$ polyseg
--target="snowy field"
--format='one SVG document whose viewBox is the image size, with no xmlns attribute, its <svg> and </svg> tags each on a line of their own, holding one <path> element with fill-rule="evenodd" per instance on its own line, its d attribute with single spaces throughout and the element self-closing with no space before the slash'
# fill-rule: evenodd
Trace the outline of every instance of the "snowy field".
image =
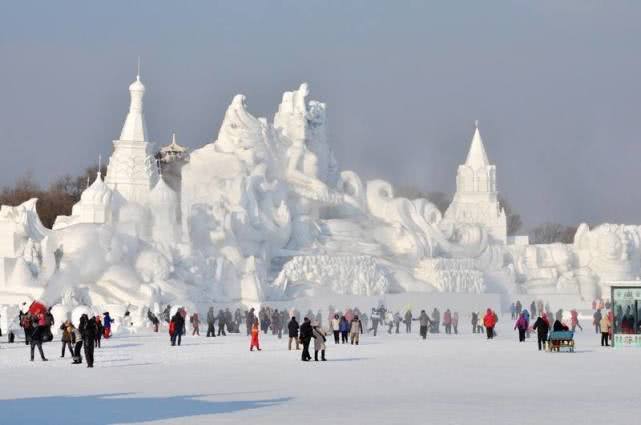
<svg viewBox="0 0 641 425">
<path fill-rule="evenodd" d="M 360 346 L 335 346 L 331 340 L 327 352 L 328 361 L 303 363 L 299 360 L 300 352 L 288 352 L 286 339 L 279 340 L 271 335 L 262 337 L 263 352 L 249 352 L 247 337 L 235 335 L 221 338 L 185 337 L 182 347 L 170 347 L 166 333 L 111 338 L 97 351 L 95 369 L 70 365 L 70 358 L 60 359 L 60 342 L 44 344 L 50 362 L 28 362 L 28 348 L 21 343 L 0 345 L 0 424 L 111 424 L 134 423 L 174 424 L 285 424 L 290 423 L 325 424 L 348 423 L 355 424 L 540 424 L 561 422 L 579 424 L 636 423 L 641 413 L 641 391 L 638 379 L 641 351 L 603 349 L 592 329 L 577 334 L 577 353 L 538 353 L 534 337 L 521 345 L 504 317 L 496 340 L 490 341 L 470 333 L 469 326 L 464 326 L 462 335 L 429 335 L 427 341 L 420 340 L 416 334 L 365 336 Z"/>
</svg>

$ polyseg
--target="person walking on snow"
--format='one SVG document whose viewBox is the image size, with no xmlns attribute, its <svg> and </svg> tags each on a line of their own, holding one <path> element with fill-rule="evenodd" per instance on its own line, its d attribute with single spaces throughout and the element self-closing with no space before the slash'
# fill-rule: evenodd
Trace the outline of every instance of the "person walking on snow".
<svg viewBox="0 0 641 425">
<path fill-rule="evenodd" d="M 538 350 L 540 351 L 544 348 L 547 341 L 550 326 L 549 322 L 545 313 L 538 317 L 533 326 L 533 329 L 537 331 L 537 338 Z"/>
<path fill-rule="evenodd" d="M 488 339 L 493 339 L 495 334 L 494 333 L 494 327 L 496 323 L 496 316 L 493 311 L 489 308 L 488 308 L 485 315 L 483 319 L 483 324 L 486 330 L 487 338 Z"/>
<path fill-rule="evenodd" d="M 217 316 L 218 326 L 218 336 L 226 336 L 225 328 L 226 320 L 225 315 L 223 310 L 221 309 L 218 314 Z"/>
<path fill-rule="evenodd" d="M 170 322 L 169 329 L 171 340 L 171 346 L 181 345 L 181 341 L 184 328 L 184 319 L 181 313 L 180 308 L 172 318 Z"/>
<path fill-rule="evenodd" d="M 307 316 L 303 319 L 303 323 L 300 327 L 300 339 L 303 345 L 303 349 L 301 359 L 303 361 L 307 361 L 311 360 L 311 356 L 309 352 L 309 348 L 311 340 L 314 336 L 313 331 L 310 320 Z"/>
<path fill-rule="evenodd" d="M 579 322 L 578 317 L 578 313 L 576 309 L 572 309 L 570 312 L 571 316 L 571 330 L 574 332 L 577 327 L 582 331 L 583 331 L 583 329 Z"/>
<path fill-rule="evenodd" d="M 105 312 L 104 314 L 103 312 L 103 334 L 106 339 L 110 338 L 112 334 L 111 331 L 111 325 L 113 321 L 111 317 L 110 316 L 109 312 Z"/>
<path fill-rule="evenodd" d="M 207 321 L 208 327 L 206 337 L 216 337 L 215 322 L 214 306 L 210 307 L 207 313 Z"/>
<path fill-rule="evenodd" d="M 356 315 L 355 315 L 351 322 L 350 327 L 351 344 L 354 345 L 359 345 L 360 336 L 363 332 L 363 326 L 358 316 Z"/>
<path fill-rule="evenodd" d="M 432 324 L 432 322 L 427 314 L 425 310 L 421 310 L 420 314 L 417 320 L 419 321 L 419 327 L 420 325 L 419 332 L 420 336 L 425 340 L 427 336 L 428 329 Z"/>
<path fill-rule="evenodd" d="M 321 360 L 326 361 L 325 355 L 326 347 L 326 335 L 318 322 L 315 322 L 313 326 L 314 349 L 315 351 L 315 361 L 318 361 L 318 356 L 319 350 L 321 353 Z"/>
<path fill-rule="evenodd" d="M 79 328 L 83 341 L 85 358 L 88 368 L 93 368 L 94 360 L 94 344 L 97 331 L 96 321 L 92 319 L 90 320 L 86 314 L 83 314 L 80 319 L 80 323 Z"/>
<path fill-rule="evenodd" d="M 605 315 L 600 319 L 599 326 L 601 333 L 601 346 L 609 347 L 609 336 L 610 328 L 612 324 L 608 316 L 609 315 Z"/>
<path fill-rule="evenodd" d="M 331 326 L 331 329 L 333 333 L 335 344 L 339 344 L 340 342 L 340 323 L 341 321 L 339 316 L 336 312 L 330 322 Z"/>
<path fill-rule="evenodd" d="M 406 333 L 411 333 L 411 326 L 413 317 L 410 309 L 408 309 L 405 314 L 404 317 L 405 326 L 406 330 Z"/>
<path fill-rule="evenodd" d="M 454 334 L 458 334 L 458 328 L 459 316 L 458 312 L 454 312 L 452 315 L 452 325 L 454 333 Z"/>
<path fill-rule="evenodd" d="M 451 334 L 452 320 L 451 311 L 447 308 L 443 315 L 443 325 L 445 329 L 445 333 L 447 334 Z"/>
<path fill-rule="evenodd" d="M 261 351 L 261 349 L 259 343 L 259 324 L 258 320 L 255 320 L 254 324 L 251 329 L 250 351 L 253 351 L 253 348 L 256 347 L 257 351 Z"/>
<path fill-rule="evenodd" d="M 31 327 L 30 342 L 30 360 L 34 362 L 34 351 L 37 346 L 42 361 L 49 361 L 45 357 L 43 352 L 42 345 L 44 339 L 44 335 L 46 331 L 46 319 L 44 314 L 41 313 L 33 319 Z"/>
<path fill-rule="evenodd" d="M 190 321 L 192 328 L 192 336 L 196 335 L 200 336 L 199 330 L 199 326 L 200 322 L 199 317 L 197 312 L 196 312 L 190 317 Z"/>
<path fill-rule="evenodd" d="M 63 332 L 61 337 L 62 347 L 61 358 L 64 358 L 65 354 L 65 350 L 68 346 L 69 353 L 73 358 L 73 349 L 72 345 L 73 337 L 73 326 L 69 320 L 67 320 L 59 327 Z"/>
<path fill-rule="evenodd" d="M 348 336 L 350 329 L 350 324 L 346 317 L 342 316 L 339 323 L 339 328 L 341 336 L 341 343 L 344 344 L 348 343 L 349 339 L 348 340 Z"/>
<path fill-rule="evenodd" d="M 515 324 L 514 329 L 516 330 L 518 329 L 519 338 L 519 342 L 524 342 L 527 329 L 528 329 L 529 325 L 528 321 L 525 315 L 525 313 L 521 313 L 518 319 Z"/>
<path fill-rule="evenodd" d="M 295 341 L 296 350 L 299 350 L 299 340 L 298 336 L 300 327 L 297 321 L 295 316 L 292 316 L 288 324 L 288 334 L 289 338 L 288 345 L 288 350 L 292 350 L 292 341 Z"/>
</svg>

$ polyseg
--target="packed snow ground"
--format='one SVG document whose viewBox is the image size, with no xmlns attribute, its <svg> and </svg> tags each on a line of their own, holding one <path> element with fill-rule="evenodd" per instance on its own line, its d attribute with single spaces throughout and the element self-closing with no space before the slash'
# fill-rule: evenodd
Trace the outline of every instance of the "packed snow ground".
<svg viewBox="0 0 641 425">
<path fill-rule="evenodd" d="M 416 334 L 364 336 L 360 346 L 336 345 L 328 338 L 327 362 L 300 362 L 300 351 L 287 352 L 287 339 L 262 335 L 263 352 L 248 352 L 249 339 L 242 334 L 219 338 L 185 337 L 181 347 L 170 347 L 167 334 L 142 333 L 134 336 L 116 337 L 103 342 L 103 348 L 97 350 L 94 370 L 72 365 L 70 358 L 60 359 L 60 341 L 44 344 L 50 362 L 28 362 L 28 348 L 22 343 L 0 345 L 0 424 L 111 424 L 134 423 L 176 424 L 281 424 L 290 423 L 325 424 L 349 422 L 355 424 L 534 424 L 568 422 L 578 424 L 633 423 L 641 412 L 638 378 L 640 351 L 602 349 L 592 328 L 577 333 L 577 352 L 556 354 L 537 352 L 535 337 L 520 345 L 505 316 L 499 325 L 499 336 L 493 342 L 471 332 L 469 325 L 463 325 L 460 335 L 429 335 L 427 341 L 420 340 Z"/>
</svg>

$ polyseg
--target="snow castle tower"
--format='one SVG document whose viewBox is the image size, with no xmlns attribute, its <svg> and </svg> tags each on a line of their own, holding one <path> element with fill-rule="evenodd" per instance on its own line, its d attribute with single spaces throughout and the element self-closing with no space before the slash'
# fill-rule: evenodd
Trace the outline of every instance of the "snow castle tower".
<svg viewBox="0 0 641 425">
<path fill-rule="evenodd" d="M 483 225 L 487 230 L 489 235 L 494 242 L 505 244 L 507 240 L 507 222 L 505 213 L 498 200 L 498 193 L 496 189 L 496 167 L 489 162 L 478 127 L 477 120 L 475 131 L 465 163 L 458 167 L 456 184 L 457 188 L 453 201 L 445 213 L 445 219 L 458 222 Z"/>
<path fill-rule="evenodd" d="M 130 108 L 125 121 L 119 140 L 114 140 L 114 151 L 109 161 L 105 183 L 108 187 L 122 196 L 126 201 L 133 202 L 143 205 L 147 200 L 150 191 L 157 181 L 157 172 L 152 151 L 152 144 L 148 139 L 146 125 L 143 112 L 143 97 L 146 89 L 140 80 L 139 71 L 136 79 L 129 87 L 131 98 Z"/>
</svg>

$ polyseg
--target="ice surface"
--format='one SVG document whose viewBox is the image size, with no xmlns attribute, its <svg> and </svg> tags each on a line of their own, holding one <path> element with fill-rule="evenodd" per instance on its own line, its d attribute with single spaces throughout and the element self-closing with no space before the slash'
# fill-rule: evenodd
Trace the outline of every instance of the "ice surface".
<svg viewBox="0 0 641 425">
<path fill-rule="evenodd" d="M 638 364 L 638 351 L 603 349 L 592 329 L 577 333 L 577 353 L 538 353 L 533 337 L 520 345 L 507 317 L 500 320 L 497 339 L 489 342 L 482 336 L 471 334 L 466 316 L 461 316 L 461 335 L 429 335 L 425 342 L 416 335 L 394 335 L 364 336 L 360 346 L 328 344 L 327 363 L 304 363 L 299 360 L 300 351 L 287 351 L 287 340 L 261 334 L 262 352 L 249 352 L 248 337 L 235 335 L 222 338 L 184 337 L 182 347 L 170 347 L 165 327 L 158 335 L 143 332 L 133 336 L 119 336 L 103 341 L 103 348 L 97 349 L 95 369 L 71 365 L 70 358 L 58 359 L 60 342 L 45 344 L 44 348 L 50 362 L 28 362 L 28 348 L 22 344 L 0 344 L 0 407 L 2 423 L 13 424 L 28 423 L 100 425 L 134 423 L 175 424 L 273 424 L 294 423 L 320 424 L 349 422 L 361 424 L 509 424 L 538 425 L 544 423 L 568 422 L 585 425 L 608 423 L 634 423 L 639 413 L 638 385 L 632 375 Z"/>
</svg>

